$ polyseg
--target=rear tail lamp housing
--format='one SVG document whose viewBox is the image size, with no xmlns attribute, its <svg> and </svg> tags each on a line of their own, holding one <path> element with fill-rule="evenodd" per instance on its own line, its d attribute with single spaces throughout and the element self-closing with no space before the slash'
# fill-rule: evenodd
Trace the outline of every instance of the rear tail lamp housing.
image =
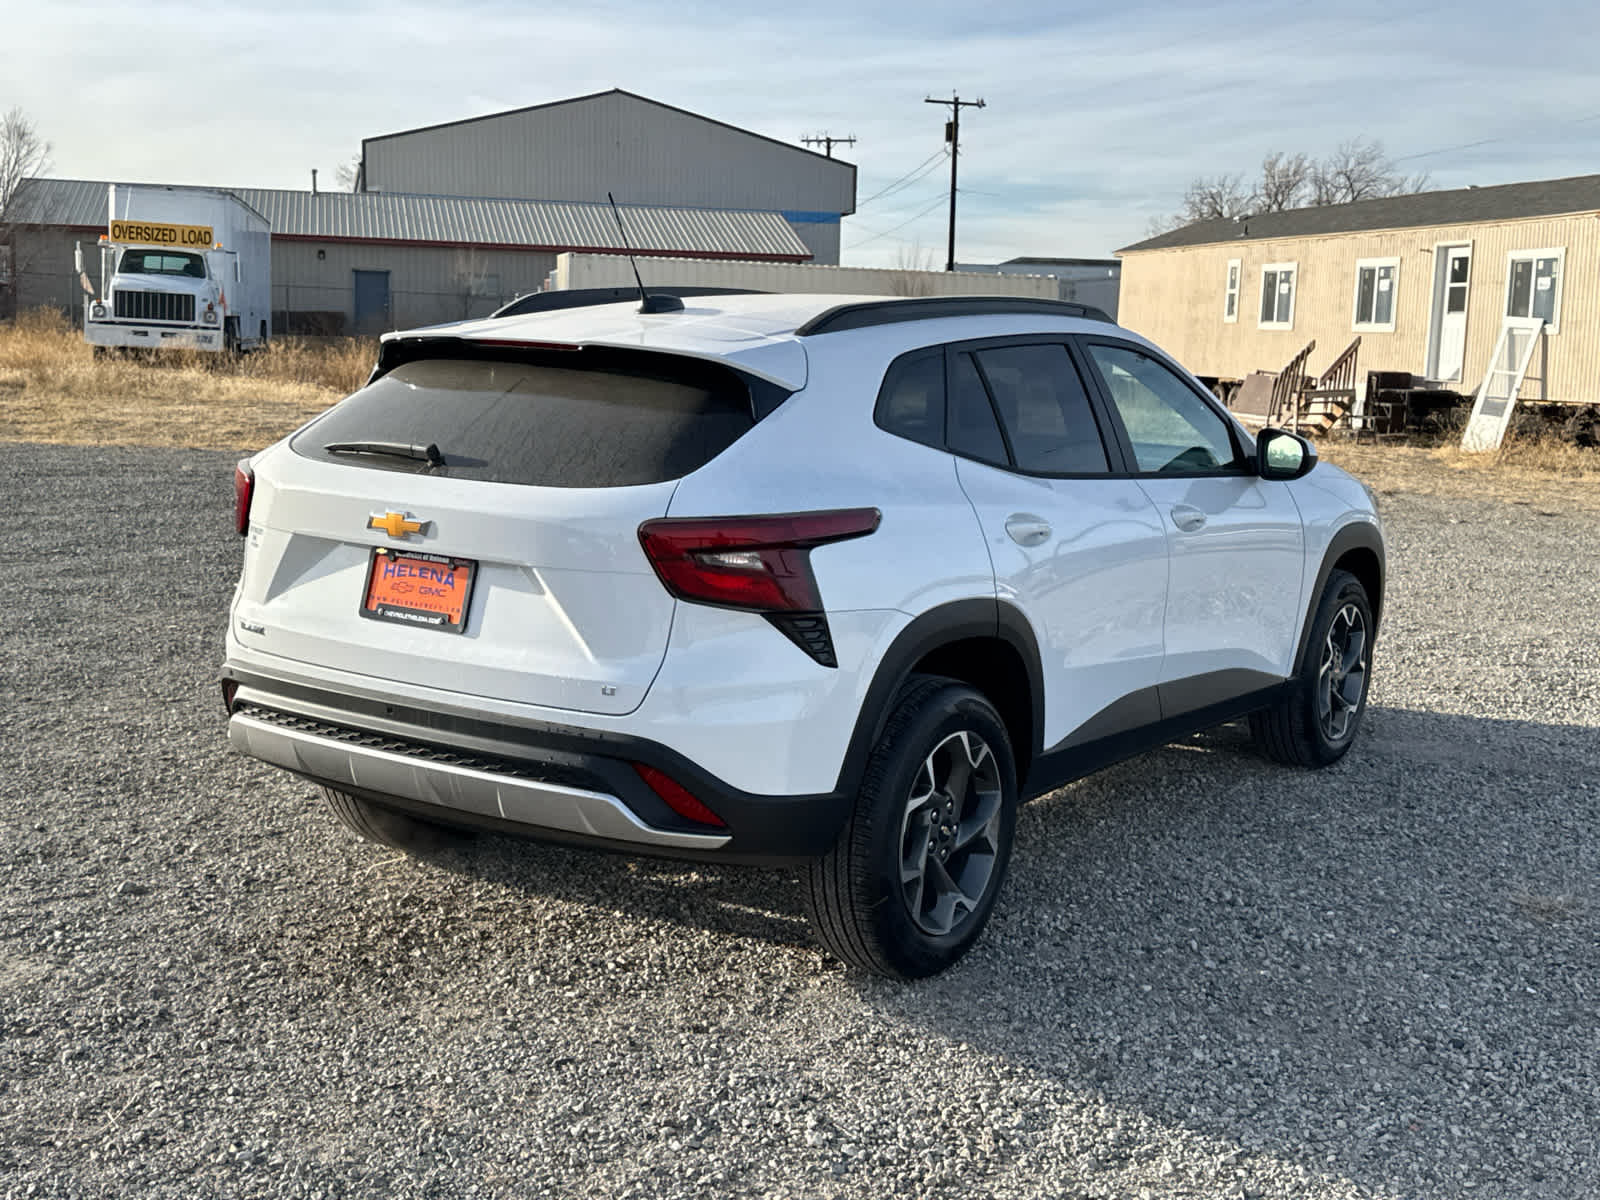
<svg viewBox="0 0 1600 1200">
<path fill-rule="evenodd" d="M 248 460 L 241 460 L 236 465 L 234 475 L 235 504 L 234 509 L 235 527 L 238 535 L 243 536 L 248 532 L 251 505 L 254 483 L 254 472 Z"/>
<path fill-rule="evenodd" d="M 668 592 L 680 600 L 762 614 L 821 665 L 837 666 L 819 589 L 810 562 L 810 551 L 818 546 L 868 535 L 877 530 L 882 515 L 876 507 L 772 515 L 699 518 L 664 518 L 646 522 L 639 528 L 640 545 Z"/>
</svg>

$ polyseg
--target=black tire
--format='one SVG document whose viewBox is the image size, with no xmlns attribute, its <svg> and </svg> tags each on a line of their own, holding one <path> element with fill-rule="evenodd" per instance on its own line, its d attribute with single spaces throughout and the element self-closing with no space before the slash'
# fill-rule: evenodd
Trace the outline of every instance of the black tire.
<svg viewBox="0 0 1600 1200">
<path fill-rule="evenodd" d="M 974 689 L 949 678 L 913 675 L 895 699 L 887 724 L 869 759 L 851 816 L 831 851 L 808 865 L 804 891 L 809 917 L 823 947 L 849 965 L 891 978 L 921 978 L 946 970 L 971 948 L 988 920 L 1006 875 L 1016 820 L 1017 784 L 1014 758 L 1006 729 L 992 705 Z M 907 882 L 901 868 L 920 854 L 920 877 Z M 958 786 L 952 786 L 958 755 L 964 752 L 967 766 Z M 929 802 L 913 810 L 907 804 L 924 791 Z M 947 883 L 964 899 L 944 904 L 952 896 Z M 940 791 L 939 770 L 950 767 Z"/>
<path fill-rule="evenodd" d="M 1341 759 L 1356 739 L 1369 692 L 1375 628 L 1370 603 L 1362 583 L 1348 571 L 1336 570 L 1330 574 L 1314 618 L 1302 668 L 1274 707 L 1250 715 L 1249 724 L 1254 743 L 1265 755 L 1281 763 L 1309 767 L 1325 767 Z M 1349 634 L 1353 622 L 1358 622 L 1362 643 L 1354 652 L 1354 663 L 1350 662 Z M 1336 656 L 1333 651 L 1342 645 L 1344 653 Z"/>
<path fill-rule="evenodd" d="M 241 352 L 241 339 L 239 330 L 238 319 L 234 317 L 229 317 L 224 319 L 224 356 L 230 360 L 237 358 Z"/>
<path fill-rule="evenodd" d="M 363 839 L 409 853 L 417 854 L 458 847 L 470 841 L 470 834 L 376 805 L 364 799 L 333 788 L 321 787 L 321 791 L 330 809 L 343 825 Z"/>
</svg>

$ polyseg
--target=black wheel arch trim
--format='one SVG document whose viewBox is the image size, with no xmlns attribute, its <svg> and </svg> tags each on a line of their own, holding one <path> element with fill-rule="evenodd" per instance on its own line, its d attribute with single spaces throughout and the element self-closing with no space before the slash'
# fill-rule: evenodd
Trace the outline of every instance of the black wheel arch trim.
<svg viewBox="0 0 1600 1200">
<path fill-rule="evenodd" d="M 1314 585 L 1310 590 L 1291 675 L 1296 677 L 1303 668 L 1310 645 L 1313 624 L 1329 577 L 1343 558 L 1353 550 L 1364 550 L 1374 555 L 1378 568 L 1378 585 L 1376 594 L 1369 594 L 1368 600 L 1372 610 L 1374 641 L 1379 631 L 1386 574 L 1386 555 L 1383 539 L 1376 524 L 1362 519 L 1348 523 L 1335 532 L 1323 556 Z"/>
<path fill-rule="evenodd" d="M 915 617 L 895 638 L 879 662 L 859 713 L 834 792 L 854 796 L 865 770 L 867 758 L 879 740 L 891 713 L 893 700 L 918 663 L 937 650 L 962 641 L 985 638 L 1002 640 L 1016 650 L 1028 678 L 1030 710 L 1029 745 L 1012 749 L 1018 760 L 1018 779 L 1042 747 L 1045 694 L 1039 645 L 1030 623 L 1017 607 L 1001 599 L 985 597 L 946 602 Z"/>
</svg>

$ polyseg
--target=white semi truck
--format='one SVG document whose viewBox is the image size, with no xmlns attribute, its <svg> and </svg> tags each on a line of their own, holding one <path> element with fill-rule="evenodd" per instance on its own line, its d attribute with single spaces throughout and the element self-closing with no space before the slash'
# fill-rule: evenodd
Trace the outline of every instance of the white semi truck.
<svg viewBox="0 0 1600 1200">
<path fill-rule="evenodd" d="M 230 192 L 199 188 L 111 185 L 108 194 L 108 231 L 98 242 L 101 256 L 100 290 L 85 300 L 85 339 L 95 347 L 182 348 L 211 352 L 252 350 L 267 344 L 270 326 L 270 227 L 267 219 Z M 83 247 L 79 244 L 77 269 L 84 278 Z"/>
</svg>

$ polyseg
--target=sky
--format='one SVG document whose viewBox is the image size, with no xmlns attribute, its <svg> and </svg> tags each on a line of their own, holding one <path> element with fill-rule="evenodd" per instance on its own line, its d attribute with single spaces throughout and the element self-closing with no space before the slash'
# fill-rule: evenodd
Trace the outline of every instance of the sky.
<svg viewBox="0 0 1600 1200">
<path fill-rule="evenodd" d="M 0 46 L 0 110 L 21 106 L 51 145 L 56 177 L 306 189 L 315 166 L 324 187 L 370 136 L 619 87 L 785 141 L 824 132 L 858 139 L 834 153 L 858 164 L 858 212 L 842 225 L 845 265 L 944 266 L 949 166 L 941 157 L 945 109 L 923 103 L 928 96 L 985 99 L 986 108 L 963 110 L 957 259 L 968 263 L 1027 256 L 1100 257 L 1145 236 L 1151 219 L 1174 212 L 1195 176 L 1233 172 L 1252 177 L 1271 150 L 1324 155 L 1349 137 L 1377 139 L 1405 172 L 1428 171 L 1433 187 L 1484 185 L 1600 172 L 1600 3 L 1559 0 L 1519 5 L 1472 0 L 1321 3 L 1149 0 L 964 4 L 813 0 L 805 5 L 484 0 L 438 3 L 279 0 L 252 5 L 1 0 L 7 34 Z"/>
</svg>

